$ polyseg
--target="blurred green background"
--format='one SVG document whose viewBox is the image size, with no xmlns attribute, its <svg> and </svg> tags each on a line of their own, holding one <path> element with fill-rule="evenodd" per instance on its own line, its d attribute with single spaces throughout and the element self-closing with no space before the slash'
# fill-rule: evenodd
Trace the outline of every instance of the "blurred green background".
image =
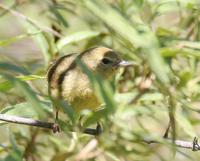
<svg viewBox="0 0 200 161">
<path fill-rule="evenodd" d="M 51 61 L 62 55 L 72 53 L 79 53 L 90 47 L 97 46 L 107 46 L 118 52 L 122 58 L 135 62 L 135 66 L 120 70 L 115 79 L 109 84 L 95 80 L 104 101 L 107 105 L 105 114 L 101 112 L 82 111 L 87 114 L 83 125 L 95 127 L 95 122 L 100 119 L 104 129 L 102 135 L 95 137 L 79 132 L 75 133 L 70 131 L 80 131 L 76 118 L 74 122 L 74 113 L 68 112 L 61 117 L 61 133 L 55 134 L 50 130 L 8 123 L 0 122 L 1 135 L 0 140 L 0 160 L 13 161 L 27 160 L 34 161 L 94 160 L 99 161 L 167 161 L 175 160 L 180 161 L 199 160 L 200 154 L 189 149 L 176 147 L 161 139 L 169 123 L 169 116 L 175 119 L 168 137 L 192 142 L 193 138 L 199 136 L 200 88 L 200 70 L 199 66 L 200 50 L 200 16 L 200 2 L 195 0 L 77 0 L 0 0 L 0 103 L 1 113 L 53 122 L 55 117 L 47 91 L 47 83 L 45 77 L 46 71 Z M 147 144 L 143 140 L 148 138 L 162 141 L 162 144 Z"/>
</svg>

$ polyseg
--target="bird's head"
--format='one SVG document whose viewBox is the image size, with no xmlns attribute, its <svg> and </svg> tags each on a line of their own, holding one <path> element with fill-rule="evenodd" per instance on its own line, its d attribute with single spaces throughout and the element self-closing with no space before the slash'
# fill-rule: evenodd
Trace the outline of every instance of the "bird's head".
<svg viewBox="0 0 200 161">
<path fill-rule="evenodd" d="M 121 59 L 119 55 L 114 51 L 111 49 L 104 47 L 94 47 L 96 48 L 92 48 L 82 53 L 82 59 L 89 69 L 100 74 L 104 78 L 109 78 L 113 76 L 118 68 L 122 66 L 127 66 L 132 64 L 128 62 Z"/>
</svg>

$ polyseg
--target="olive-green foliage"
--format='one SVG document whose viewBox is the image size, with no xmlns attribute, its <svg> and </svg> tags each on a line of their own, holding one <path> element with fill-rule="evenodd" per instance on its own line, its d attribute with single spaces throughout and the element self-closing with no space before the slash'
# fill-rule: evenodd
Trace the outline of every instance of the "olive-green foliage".
<svg viewBox="0 0 200 161">
<path fill-rule="evenodd" d="M 1 0 L 0 5 L 0 101 L 1 113 L 54 122 L 55 115 L 47 91 L 47 83 L 45 79 L 46 70 L 53 59 L 64 54 L 83 51 L 91 46 L 106 46 L 115 50 L 126 60 L 134 61 L 135 65 L 120 70 L 111 83 L 102 81 L 101 78 L 96 77 L 82 65 L 80 65 L 89 77 L 97 92 L 105 103 L 105 109 L 94 112 L 90 111 L 81 111 L 85 116 L 80 123 L 77 115 L 64 104 L 65 112 L 59 115 L 59 120 L 62 131 L 58 135 L 49 130 L 21 125 L 0 122 L 1 135 L 0 140 L 0 160 L 19 161 L 23 158 L 27 160 L 61 161 L 68 160 L 95 160 L 100 161 L 111 160 L 115 161 L 124 160 L 152 160 L 157 161 L 162 160 L 166 161 L 171 160 L 196 160 L 200 157 L 198 152 L 192 153 L 190 149 L 177 148 L 166 142 L 162 137 L 168 125 L 169 117 L 173 120 L 169 137 L 188 141 L 192 141 L 194 137 L 199 135 L 200 76 L 199 64 L 200 52 L 200 36 L 199 31 L 200 21 L 200 3 L 195 0 L 162 0 L 158 1 L 148 0 L 75 0 Z M 99 119 L 104 130 L 101 136 L 95 137 L 81 133 L 80 124 L 85 127 L 94 127 Z M 161 144 L 148 144 L 143 141 L 148 138 L 164 142 Z"/>
</svg>

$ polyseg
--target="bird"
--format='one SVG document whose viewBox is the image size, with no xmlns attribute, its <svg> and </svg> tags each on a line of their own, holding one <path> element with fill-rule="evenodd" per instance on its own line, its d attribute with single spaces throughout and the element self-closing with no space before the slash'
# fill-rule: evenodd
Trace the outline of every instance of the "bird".
<svg viewBox="0 0 200 161">
<path fill-rule="evenodd" d="M 79 54 L 75 53 L 65 55 L 55 60 L 49 68 L 47 72 L 48 92 L 50 97 L 52 101 L 59 100 L 63 100 L 74 109 L 74 111 L 78 113 L 82 110 L 86 109 L 95 110 L 99 108 L 102 103 L 97 96 L 93 89 L 90 81 L 87 74 L 85 73 L 77 62 L 78 59 L 81 60 L 91 72 L 95 74 L 99 74 L 102 78 L 102 79 L 109 80 L 116 74 L 118 68 L 122 66 L 127 66 L 131 64 L 131 63 L 122 59 L 121 58 L 118 53 L 111 49 L 107 47 L 101 46 L 96 46 L 98 47 L 93 47 L 86 50 Z M 58 112 L 58 107 L 56 116 L 57 118 Z"/>
</svg>

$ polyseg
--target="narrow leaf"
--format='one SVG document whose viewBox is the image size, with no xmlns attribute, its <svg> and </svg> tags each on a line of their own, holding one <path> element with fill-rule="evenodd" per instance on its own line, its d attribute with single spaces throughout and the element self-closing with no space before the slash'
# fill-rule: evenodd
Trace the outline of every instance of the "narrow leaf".
<svg viewBox="0 0 200 161">
<path fill-rule="evenodd" d="M 91 30 L 86 30 L 84 31 L 79 31 L 67 36 L 63 38 L 59 41 L 58 40 L 57 46 L 58 50 L 61 50 L 64 46 L 72 43 L 76 43 L 82 40 L 83 40 L 94 37 L 100 35 L 100 32 L 90 31 Z"/>
<path fill-rule="evenodd" d="M 4 75 L 6 74 L 2 75 L 11 82 L 13 82 L 11 83 L 15 85 L 14 86 L 18 88 L 25 97 L 27 100 L 28 101 L 29 101 L 32 106 L 33 109 L 34 107 L 37 112 L 39 116 L 39 118 L 43 118 L 45 115 L 45 113 L 40 103 L 38 102 L 40 102 L 36 96 L 27 83 L 23 82 L 20 80 L 12 76 L 8 75 Z"/>
<path fill-rule="evenodd" d="M 176 112 L 176 118 L 175 116 L 177 123 L 178 121 L 178 125 L 181 126 L 185 133 L 192 137 L 198 136 L 197 135 L 194 129 L 192 124 L 190 123 L 189 119 L 180 112 Z"/>
<path fill-rule="evenodd" d="M 130 42 L 133 46 L 140 47 L 142 48 L 144 53 L 146 56 L 150 66 L 153 71 L 156 75 L 160 81 L 167 85 L 169 83 L 169 79 L 168 75 L 169 69 L 167 65 L 165 63 L 159 52 L 158 47 L 158 42 L 155 36 L 148 26 L 142 25 L 136 28 L 130 24 L 128 20 L 126 19 L 104 1 L 99 1 L 95 0 L 91 1 L 87 0 L 89 1 L 84 1 L 85 4 L 88 9 L 94 14 L 98 17 L 118 34 Z"/>
<path fill-rule="evenodd" d="M 1 70 L 4 71 L 10 71 L 24 74 L 25 75 L 29 74 L 29 72 L 25 69 L 21 67 L 17 66 L 16 65 L 4 62 L 0 62 L 0 72 Z"/>
<path fill-rule="evenodd" d="M 14 87 L 12 83 L 8 80 L 6 80 L 0 83 L 0 91 L 5 92 L 13 88 Z M 27 81 L 31 80 L 44 79 L 44 77 L 36 75 L 27 75 L 23 76 L 17 76 L 16 78 L 20 79 L 22 81 Z"/>
</svg>

